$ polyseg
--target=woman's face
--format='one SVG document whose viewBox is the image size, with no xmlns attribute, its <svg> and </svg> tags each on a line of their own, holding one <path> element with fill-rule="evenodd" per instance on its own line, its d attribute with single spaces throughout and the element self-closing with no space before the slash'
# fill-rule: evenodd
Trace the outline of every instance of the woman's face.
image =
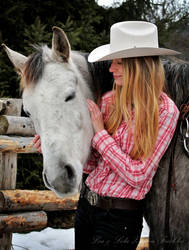
<svg viewBox="0 0 189 250">
<path fill-rule="evenodd" d="M 112 63 L 109 69 L 110 72 L 113 73 L 114 80 L 116 84 L 122 86 L 123 84 L 123 72 L 122 59 L 114 59 L 112 62 Z"/>
</svg>

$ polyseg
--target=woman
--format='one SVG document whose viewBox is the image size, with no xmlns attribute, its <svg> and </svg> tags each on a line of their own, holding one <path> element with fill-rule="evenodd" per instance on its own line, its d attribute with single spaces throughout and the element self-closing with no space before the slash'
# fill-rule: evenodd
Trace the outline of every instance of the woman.
<svg viewBox="0 0 189 250">
<path fill-rule="evenodd" d="M 113 91 L 107 93 L 102 97 L 100 108 L 92 101 L 88 99 L 88 105 L 95 133 L 92 142 L 92 149 L 91 157 L 84 168 L 84 172 L 88 174 L 81 196 L 76 214 L 75 227 L 75 231 L 76 249 L 91 249 L 95 250 L 106 249 L 126 249 L 131 250 L 136 248 L 139 241 L 142 228 L 142 219 L 143 215 L 142 206 L 143 201 L 152 184 L 152 180 L 157 168 L 159 162 L 170 142 L 176 126 L 179 112 L 175 105 L 163 91 L 165 81 L 163 68 L 160 60 L 159 55 L 176 54 L 176 51 L 158 48 L 157 29 L 155 25 L 145 22 L 122 22 L 114 24 L 111 28 L 110 39 L 110 45 L 106 45 L 99 47 L 90 53 L 89 58 L 89 62 L 108 60 L 113 60 L 110 69 L 113 74 L 114 80 L 114 87 Z"/>
<path fill-rule="evenodd" d="M 87 175 L 82 188 L 75 219 L 75 250 L 107 250 L 136 249 L 139 241 L 142 228 L 143 208 L 143 201 L 150 188 L 159 163 L 170 142 L 175 130 L 179 114 L 177 107 L 173 102 L 163 91 L 165 79 L 162 65 L 159 56 L 178 54 L 178 52 L 158 47 L 157 29 L 155 25 L 147 22 L 137 21 L 133 22 L 122 22 L 114 24 L 111 28 L 110 37 L 110 44 L 99 47 L 90 53 L 88 60 L 92 62 L 106 60 L 113 60 L 110 69 L 114 78 L 114 89 L 103 96 L 99 108 L 92 100 L 88 100 L 88 105 L 95 134 L 92 140 L 92 149 L 90 158 L 83 170 Z"/>
</svg>

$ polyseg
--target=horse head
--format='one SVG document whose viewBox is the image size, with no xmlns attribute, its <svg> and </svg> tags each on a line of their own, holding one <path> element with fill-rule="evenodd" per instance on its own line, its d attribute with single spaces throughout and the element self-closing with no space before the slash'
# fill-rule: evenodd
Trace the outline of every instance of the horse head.
<svg viewBox="0 0 189 250">
<path fill-rule="evenodd" d="M 21 76 L 21 86 L 23 90 L 23 106 L 25 111 L 30 115 L 35 127 L 36 132 L 41 136 L 41 146 L 43 154 L 43 178 L 45 185 L 59 196 L 64 196 L 74 194 L 78 192 L 81 183 L 83 166 L 87 160 L 89 154 L 91 139 L 93 135 L 93 130 L 87 106 L 86 98 L 93 98 L 92 93 L 74 61 L 79 55 L 71 51 L 69 42 L 64 32 L 59 27 L 53 27 L 52 50 L 46 46 L 37 47 L 36 52 L 28 57 L 14 51 L 3 45 L 10 59 L 18 72 Z"/>
</svg>

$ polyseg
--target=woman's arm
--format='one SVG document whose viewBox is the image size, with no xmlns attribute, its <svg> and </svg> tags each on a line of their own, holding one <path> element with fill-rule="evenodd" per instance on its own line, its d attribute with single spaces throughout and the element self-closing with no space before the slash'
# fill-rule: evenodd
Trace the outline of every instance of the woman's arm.
<svg viewBox="0 0 189 250">
<path fill-rule="evenodd" d="M 96 168 L 100 154 L 93 148 L 92 147 L 91 152 L 89 158 L 87 162 L 84 166 L 83 172 L 87 174 L 89 174 Z"/>
<path fill-rule="evenodd" d="M 126 181 L 130 185 L 136 188 L 143 185 L 147 180 L 152 179 L 155 173 L 159 162 L 166 150 L 171 140 L 175 130 L 179 114 L 178 110 L 175 105 L 173 112 L 169 112 L 165 109 L 160 116 L 159 121 L 159 130 L 156 145 L 151 155 L 147 159 L 143 160 L 132 160 L 128 153 L 123 152 L 119 146 L 114 139 L 108 133 L 105 129 L 96 132 L 92 140 L 92 145 L 101 155 L 103 159 L 112 170 Z"/>
</svg>

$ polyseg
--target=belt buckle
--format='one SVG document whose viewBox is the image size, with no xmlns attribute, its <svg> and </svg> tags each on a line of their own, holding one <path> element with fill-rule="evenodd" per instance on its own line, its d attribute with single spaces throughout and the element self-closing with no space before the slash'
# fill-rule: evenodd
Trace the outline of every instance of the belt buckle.
<svg viewBox="0 0 189 250">
<path fill-rule="evenodd" d="M 94 206 L 97 205 L 98 201 L 98 195 L 94 192 L 90 190 L 87 195 L 87 200 L 89 201 L 90 205 Z"/>
</svg>

